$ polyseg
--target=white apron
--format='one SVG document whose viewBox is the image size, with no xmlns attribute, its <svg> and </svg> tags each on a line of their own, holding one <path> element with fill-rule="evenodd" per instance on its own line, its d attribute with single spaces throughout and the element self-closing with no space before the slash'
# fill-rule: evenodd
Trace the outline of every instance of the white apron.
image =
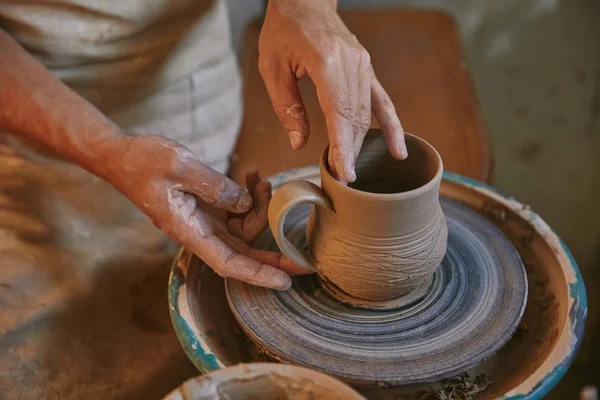
<svg viewBox="0 0 600 400">
<path fill-rule="evenodd" d="M 159 399 L 192 375 L 199 374 L 185 356 L 170 324 L 167 303 L 167 278 L 176 247 L 147 218 L 109 184 L 37 146 L 0 133 L 0 399 Z M 240 79 L 230 41 L 226 7 L 223 1 L 183 0 L 0 0 L 0 26 L 68 85 L 90 101 L 126 131 L 135 134 L 162 134 L 186 146 L 203 162 L 225 173 L 241 120 Z"/>
</svg>

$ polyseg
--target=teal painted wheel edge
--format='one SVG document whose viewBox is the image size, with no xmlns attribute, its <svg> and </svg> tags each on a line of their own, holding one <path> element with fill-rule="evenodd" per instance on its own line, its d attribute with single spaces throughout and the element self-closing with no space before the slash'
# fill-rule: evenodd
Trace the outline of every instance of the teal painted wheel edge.
<svg viewBox="0 0 600 400">
<path fill-rule="evenodd" d="M 576 282 L 569 285 L 569 296 L 575 300 L 569 312 L 574 340 L 570 352 L 565 359 L 550 372 L 533 388 L 531 392 L 525 395 L 520 395 L 503 398 L 506 400 L 539 400 L 544 398 L 558 383 L 564 376 L 577 355 L 583 340 L 588 308 L 586 291 L 581 274 L 575 261 L 570 251 L 566 246 L 563 241 L 559 238 L 563 250 L 567 254 L 576 276 Z"/>
<path fill-rule="evenodd" d="M 220 369 L 216 357 L 212 354 L 207 354 L 186 320 L 182 316 L 179 309 L 179 296 L 183 288 L 185 288 L 185 276 L 177 264 L 177 261 L 183 252 L 183 247 L 171 265 L 171 270 L 168 283 L 168 292 L 169 314 L 177 337 L 187 356 L 190 360 L 200 371 L 203 374 Z"/>
<path fill-rule="evenodd" d="M 588 312 L 587 295 L 583 279 L 577 264 L 571 252 L 562 239 L 555 233 L 560 243 L 562 249 L 568 258 L 570 266 L 576 278 L 575 282 L 569 284 L 569 297 L 574 300 L 569 313 L 574 341 L 571 346 L 571 350 L 564 360 L 550 372 L 527 394 L 508 397 L 503 398 L 507 400 L 539 400 L 549 393 L 552 388 L 561 380 L 574 360 L 580 348 L 584 335 L 584 330 Z M 450 172 L 444 172 L 444 179 L 476 188 L 481 188 L 495 193 L 507 200 L 516 201 L 515 199 L 502 193 L 497 189 L 479 181 Z M 538 217 L 534 214 L 530 220 Z"/>
</svg>

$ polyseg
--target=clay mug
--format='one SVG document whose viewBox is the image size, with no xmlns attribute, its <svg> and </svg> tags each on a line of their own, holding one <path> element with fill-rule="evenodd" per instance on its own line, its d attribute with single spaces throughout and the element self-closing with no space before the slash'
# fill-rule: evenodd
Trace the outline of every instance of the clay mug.
<svg viewBox="0 0 600 400">
<path fill-rule="evenodd" d="M 269 224 L 280 250 L 295 263 L 318 273 L 320 277 L 351 297 L 369 301 L 387 301 L 398 297 L 429 282 L 445 255 L 447 242 L 447 224 L 438 198 L 443 169 L 441 157 L 429 143 L 411 134 L 405 136 L 409 157 L 404 160 L 396 160 L 390 155 L 381 130 L 372 128 L 367 135 L 356 163 L 357 180 L 349 185 L 342 184 L 330 174 L 327 165 L 328 147 L 321 155 L 320 162 L 321 188 L 308 181 L 292 181 L 281 186 L 274 194 L 268 209 Z M 297 205 L 309 202 L 313 204 L 306 231 L 309 254 L 287 240 L 284 234 L 284 221 L 287 214 Z"/>
</svg>

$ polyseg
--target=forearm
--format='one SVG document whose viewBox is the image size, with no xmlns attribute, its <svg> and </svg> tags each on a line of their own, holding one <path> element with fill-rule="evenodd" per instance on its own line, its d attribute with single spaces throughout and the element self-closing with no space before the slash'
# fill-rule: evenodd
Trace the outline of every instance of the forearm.
<svg viewBox="0 0 600 400">
<path fill-rule="evenodd" d="M 62 156 L 75 162 L 91 172 L 105 178 L 108 173 L 108 158 L 121 143 L 124 136 L 121 132 L 106 116 L 60 81 L 49 71 L 29 54 L 5 32 L 0 29 L 0 131 L 9 133 L 42 143 Z"/>
</svg>

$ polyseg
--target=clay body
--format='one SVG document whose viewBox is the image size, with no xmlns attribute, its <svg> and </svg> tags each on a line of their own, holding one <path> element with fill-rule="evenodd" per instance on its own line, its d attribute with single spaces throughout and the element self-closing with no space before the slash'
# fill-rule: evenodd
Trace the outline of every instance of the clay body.
<svg viewBox="0 0 600 400">
<path fill-rule="evenodd" d="M 381 130 L 372 130 L 366 139 L 356 165 L 358 179 L 349 187 L 334 179 L 327 169 L 327 148 L 320 159 L 321 189 L 308 182 L 291 182 L 284 185 L 274 194 L 269 211 L 270 225 L 279 246 L 283 253 L 299 265 L 316 270 L 322 278 L 356 299 L 372 301 L 386 301 L 407 293 L 430 280 L 445 255 L 447 243 L 447 224 L 438 199 L 443 167 L 441 158 L 432 146 L 413 135 L 406 135 L 409 158 L 400 162 L 389 155 Z M 307 241 L 310 255 L 304 254 L 285 239 L 282 231 L 284 216 L 296 205 L 303 202 L 315 202 L 307 228 Z"/>
</svg>

